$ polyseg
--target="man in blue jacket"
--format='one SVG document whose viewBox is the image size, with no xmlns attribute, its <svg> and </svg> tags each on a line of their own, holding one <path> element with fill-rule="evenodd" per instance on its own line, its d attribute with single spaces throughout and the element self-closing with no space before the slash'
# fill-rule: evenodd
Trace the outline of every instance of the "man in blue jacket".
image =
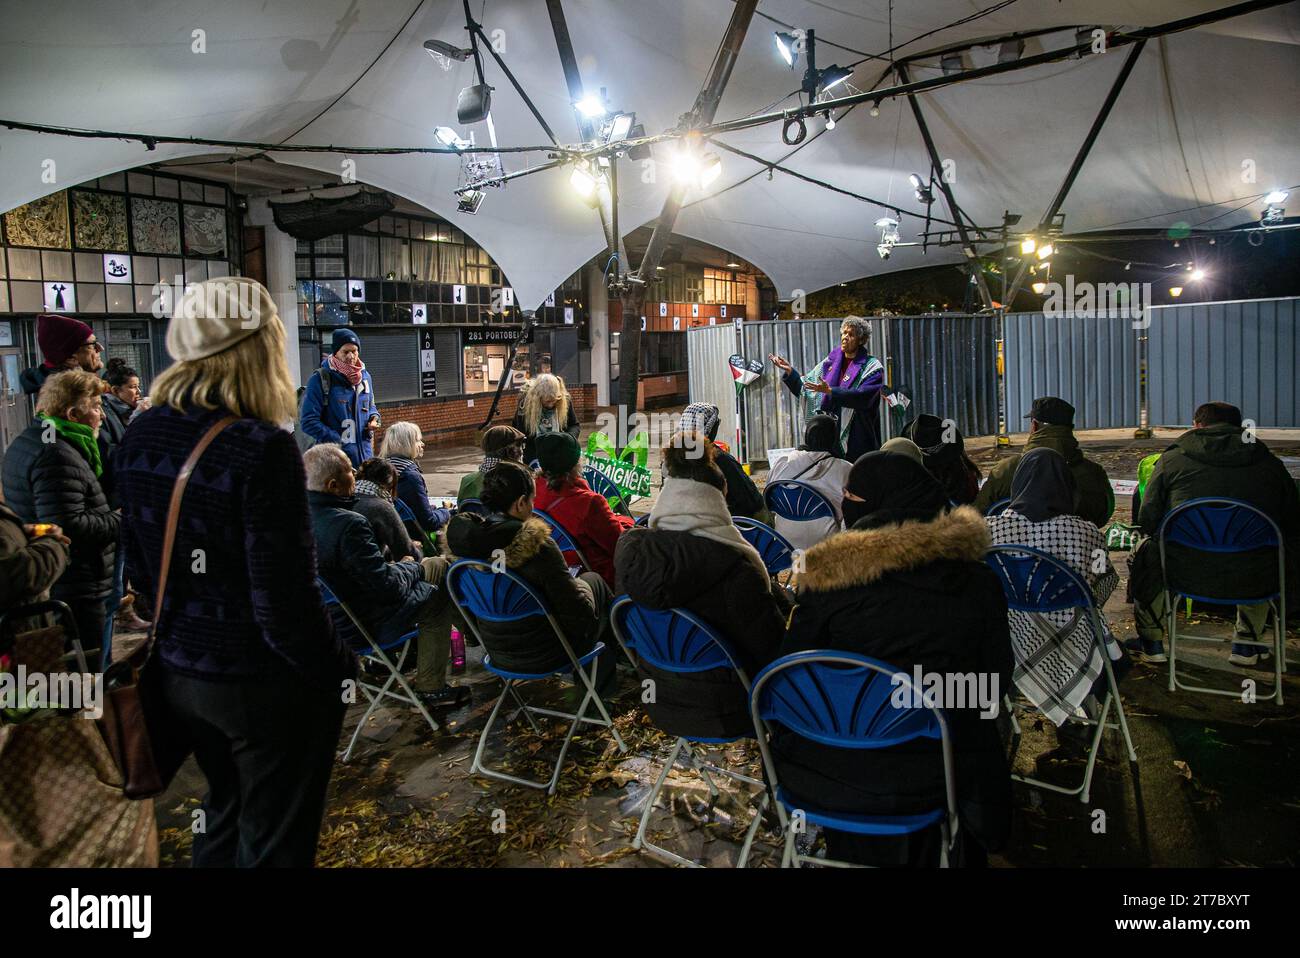
<svg viewBox="0 0 1300 958">
<path fill-rule="evenodd" d="M 381 422 L 374 393 L 372 380 L 359 355 L 360 340 L 352 328 L 340 327 L 333 332 L 330 356 L 323 360 L 321 366 L 305 385 L 300 414 L 300 427 L 315 443 L 334 443 L 339 445 L 355 466 L 373 456 L 372 438 L 374 430 Z"/>
<path fill-rule="evenodd" d="M 355 503 L 355 476 L 346 456 L 337 444 L 315 445 L 304 454 L 309 502 L 317 548 L 318 573 L 334 594 L 356 615 L 381 644 L 407 632 L 418 622 L 418 671 L 413 688 L 429 708 L 452 707 L 470 703 L 469 688 L 448 685 L 445 678 L 450 651 L 451 602 L 442 584 L 447 567 L 446 559 L 431 557 L 419 562 L 408 556 L 402 562 L 386 562 L 367 519 L 352 508 Z"/>
</svg>

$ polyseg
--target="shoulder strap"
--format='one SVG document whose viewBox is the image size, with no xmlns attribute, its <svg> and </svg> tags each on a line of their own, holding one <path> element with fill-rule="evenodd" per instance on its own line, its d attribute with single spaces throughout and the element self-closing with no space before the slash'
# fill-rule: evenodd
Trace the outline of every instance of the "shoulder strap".
<svg viewBox="0 0 1300 958">
<path fill-rule="evenodd" d="M 234 415 L 224 417 L 213 424 L 202 436 L 183 464 L 174 485 L 167 515 L 160 570 L 157 584 L 154 615 L 150 637 L 151 642 L 156 634 L 160 619 L 179 518 L 182 499 L 188 480 L 201 456 L 219 433 L 238 420 Z"/>
</svg>

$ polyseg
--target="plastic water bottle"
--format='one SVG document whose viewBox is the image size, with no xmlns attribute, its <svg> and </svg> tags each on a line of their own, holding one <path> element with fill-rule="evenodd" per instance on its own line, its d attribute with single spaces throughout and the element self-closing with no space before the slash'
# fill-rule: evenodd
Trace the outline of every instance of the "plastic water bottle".
<svg viewBox="0 0 1300 958">
<path fill-rule="evenodd" d="M 453 626 L 450 634 L 451 656 L 451 674 L 456 675 L 464 674 L 466 665 L 466 646 L 463 635 Z"/>
</svg>

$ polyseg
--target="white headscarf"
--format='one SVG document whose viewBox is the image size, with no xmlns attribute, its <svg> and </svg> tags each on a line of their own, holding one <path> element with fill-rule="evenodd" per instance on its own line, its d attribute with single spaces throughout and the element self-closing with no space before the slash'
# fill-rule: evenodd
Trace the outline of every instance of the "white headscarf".
<svg viewBox="0 0 1300 958">
<path fill-rule="evenodd" d="M 725 499 L 721 491 L 711 485 L 685 478 L 666 477 L 661 492 L 648 519 L 648 527 L 657 530 L 686 532 L 721 543 L 740 552 L 766 576 L 768 572 L 757 550 L 744 539 L 727 509 Z"/>
</svg>

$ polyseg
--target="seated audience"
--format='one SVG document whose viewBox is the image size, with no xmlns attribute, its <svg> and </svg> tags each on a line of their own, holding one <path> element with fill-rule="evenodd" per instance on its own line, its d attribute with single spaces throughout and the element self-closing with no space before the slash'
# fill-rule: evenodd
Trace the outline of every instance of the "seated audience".
<svg viewBox="0 0 1300 958">
<path fill-rule="evenodd" d="M 1114 497 L 1105 468 L 1083 456 L 1073 431 L 1074 407 L 1064 400 L 1054 397 L 1040 397 L 1034 401 L 1026 418 L 1030 419 L 1030 434 L 1026 444 L 1026 452 L 1036 448 L 1050 448 L 1064 456 L 1075 479 L 1075 514 L 1101 528 L 1106 526 L 1114 510 Z M 974 506 L 984 514 L 992 504 L 1010 497 L 1012 480 L 1023 454 L 1017 454 L 1001 460 L 990 469 L 988 479 L 975 497 Z"/>
<path fill-rule="evenodd" d="M 741 536 L 727 510 L 724 495 L 725 481 L 714 460 L 715 447 L 698 434 L 687 438 L 678 433 L 662 451 L 666 478 L 646 526 L 632 529 L 619 540 L 615 558 L 617 589 L 638 603 L 656 609 L 681 608 L 697 616 L 723 640 L 751 680 L 773 657 L 784 633 L 788 602 L 783 589 L 773 583 L 757 551 Z M 642 661 L 638 667 L 642 677 L 656 682 L 656 695 L 645 707 L 658 726 L 669 733 L 709 737 L 752 737 L 753 729 L 746 692 L 729 668 L 686 674 L 666 673 Z M 691 455 L 698 448 L 706 449 L 706 455 Z"/>
<path fill-rule="evenodd" d="M 568 393 L 562 378 L 550 373 L 545 373 L 525 382 L 511 426 L 526 437 L 522 457 L 525 464 L 532 464 L 538 457 L 536 442 L 540 436 L 556 432 L 565 432 L 577 440 L 580 433 L 580 425 L 571 397 Z"/>
<path fill-rule="evenodd" d="M 526 436 L 516 428 L 506 425 L 498 425 L 485 430 L 481 442 L 484 458 L 475 471 L 464 476 L 460 482 L 457 494 L 458 500 L 480 498 L 483 476 L 500 461 L 505 460 L 523 463 L 523 449 Z"/>
<path fill-rule="evenodd" d="M 779 481 L 788 480 L 805 483 L 826 497 L 834 509 L 834 517 L 800 521 L 787 519 L 779 515 L 774 515 L 775 527 L 795 548 L 806 550 L 841 529 L 840 505 L 851 464 L 843 459 L 839 436 L 839 426 L 834 417 L 819 413 L 807 422 L 803 446 L 773 464 L 768 481 L 769 486 Z"/>
<path fill-rule="evenodd" d="M 970 504 L 975 500 L 980 489 L 981 470 L 965 452 L 963 436 L 951 420 L 945 420 L 933 415 L 921 414 L 904 428 L 904 438 L 912 440 L 922 453 L 924 467 L 938 480 L 952 504 Z"/>
<path fill-rule="evenodd" d="M 490 562 L 503 554 L 506 567 L 529 583 L 542 597 L 578 658 L 591 651 L 597 641 L 607 641 L 607 648 L 600 657 L 596 683 L 602 692 L 612 681 L 617 663 L 617 647 L 608 633 L 608 610 L 613 594 L 600 574 L 588 571 L 573 577 L 545 522 L 532 514 L 536 488 L 532 474 L 523 464 L 501 462 L 484 476 L 481 500 L 490 513 L 486 518 L 473 513 L 456 513 L 449 523 L 446 542 L 453 558 L 470 558 Z M 548 620 L 540 616 L 525 620 L 500 623 L 485 621 L 477 623 L 478 631 L 494 663 L 504 669 L 523 672 L 545 672 L 569 664 Z"/>
<path fill-rule="evenodd" d="M 397 496 L 412 512 L 421 532 L 432 541 L 436 533 L 446 525 L 449 517 L 449 510 L 431 506 L 425 481 L 416 460 L 424 454 L 425 447 L 419 427 L 413 422 L 399 421 L 390 426 L 382 437 L 381 456 L 389 461 L 397 472 Z"/>
<path fill-rule="evenodd" d="M 46 377 L 36 400 L 36 418 L 12 443 L 3 457 L 3 490 L 5 500 L 25 524 L 50 523 L 60 526 L 71 542 L 68 568 L 51 587 L 51 597 L 70 606 L 82 646 L 87 653 L 100 648 L 107 616 L 106 601 L 110 596 L 121 514 L 111 508 L 100 480 L 105 472 L 99 433 L 105 412 L 102 402 L 103 381 L 92 372 L 74 369 Z"/>
<path fill-rule="evenodd" d="M 766 506 L 760 491 L 739 462 L 723 445 L 718 444 L 715 462 L 726 480 L 727 486 L 726 499 L 729 513 L 733 516 L 742 516 L 752 518 L 771 526 L 774 520 Z M 691 403 L 684 411 L 677 430 L 682 434 L 697 433 L 703 435 L 711 442 L 715 442 L 720 424 L 720 414 L 717 406 L 702 402 Z"/>
<path fill-rule="evenodd" d="M 1280 527 L 1287 561 L 1288 609 L 1300 598 L 1300 495 L 1284 464 L 1256 436 L 1243 430 L 1241 410 L 1226 402 L 1207 402 L 1196 409 L 1193 429 L 1178 437 L 1155 464 L 1140 511 L 1139 524 L 1143 535 L 1154 537 L 1163 519 L 1175 507 L 1194 498 L 1215 497 L 1242 500 L 1261 510 Z M 1277 590 L 1277 565 L 1275 549 L 1218 557 L 1170 543 L 1165 554 L 1177 582 L 1193 593 L 1210 596 L 1243 597 L 1268 594 Z M 1131 558 L 1131 585 L 1137 629 L 1143 656 L 1150 661 L 1165 661 L 1163 624 L 1166 612 L 1157 542 L 1148 538 Z M 1229 662 L 1243 666 L 1262 664 L 1272 655 L 1268 609 L 1266 602 L 1237 606 L 1235 637 Z"/>
<path fill-rule="evenodd" d="M 442 585 L 448 563 L 440 557 L 391 562 L 385 560 L 368 521 L 356 511 L 355 480 L 350 460 L 339 444 L 316 444 L 304 454 L 309 502 L 316 542 L 319 574 L 334 594 L 381 644 L 408 632 L 418 623 L 418 672 L 412 688 L 428 708 L 450 708 L 470 703 L 471 697 L 468 687 L 448 685 L 445 677 L 450 655 L 450 628 L 453 618 L 452 604 Z"/>
<path fill-rule="evenodd" d="M 1024 454 L 1012 480 L 1011 501 L 1004 512 L 987 520 L 994 545 L 1023 545 L 1049 554 L 1063 561 L 1088 584 L 1100 610 L 1118 583 L 1118 575 L 1111 565 L 1102 533 L 1094 525 L 1074 514 L 1075 481 L 1066 459 L 1054 450 L 1042 446 Z M 1089 621 L 1072 610 L 1035 614 L 1012 610 L 1008 613 L 1012 640 L 1016 654 L 1015 683 L 1028 699 L 1058 726 L 1079 712 L 1090 692 L 1103 699 L 1108 690 L 1102 662 Z M 1122 652 L 1106 626 L 1102 615 L 1105 642 L 1111 660 L 1127 665 Z M 1052 630 L 1040 628 L 1045 622 Z"/>
<path fill-rule="evenodd" d="M 424 557 L 421 543 L 411 537 L 393 504 L 397 486 L 397 472 L 387 460 L 373 457 L 364 461 L 356 471 L 356 502 L 354 509 L 369 521 L 377 542 L 390 561 L 403 561 L 411 557 L 418 561 Z"/>
<path fill-rule="evenodd" d="M 924 456 L 920 448 L 910 439 L 900 436 L 888 440 L 882 445 L 880 451 L 901 454 L 911 459 L 919 465 L 924 466 Z"/>
<path fill-rule="evenodd" d="M 613 514 L 606 498 L 591 490 L 580 474 L 581 453 L 576 440 L 566 432 L 554 432 L 539 437 L 536 445 L 541 471 L 537 478 L 536 508 L 545 511 L 572 537 L 593 571 L 597 573 L 612 587 L 614 580 L 614 553 L 620 536 L 635 524 L 631 517 Z"/>
<path fill-rule="evenodd" d="M 886 662 L 911 676 L 916 665 L 925 673 L 985 675 L 995 703 L 1008 688 L 1013 664 L 1004 594 L 996 575 L 983 561 L 991 539 L 983 519 L 973 508 L 948 509 L 948 494 L 926 470 L 905 456 L 881 451 L 864 455 L 853 465 L 841 509 L 850 528 L 807 551 L 797 604 L 780 654 L 812 649 L 852 651 Z M 930 742 L 913 742 L 885 750 L 847 750 L 820 744 L 776 729 L 773 751 L 783 786 L 812 805 L 836 811 L 887 814 L 919 813 L 944 805 L 940 751 Z M 966 702 L 967 707 L 947 710 L 955 757 L 956 791 L 961 821 L 954 864 L 981 864 L 987 849 L 996 849 L 1008 835 L 1011 809 L 1009 771 L 995 720 L 981 717 L 979 704 Z M 938 828 L 895 840 L 828 832 L 828 855 L 839 859 L 880 864 L 935 864 L 938 860 Z"/>
</svg>

